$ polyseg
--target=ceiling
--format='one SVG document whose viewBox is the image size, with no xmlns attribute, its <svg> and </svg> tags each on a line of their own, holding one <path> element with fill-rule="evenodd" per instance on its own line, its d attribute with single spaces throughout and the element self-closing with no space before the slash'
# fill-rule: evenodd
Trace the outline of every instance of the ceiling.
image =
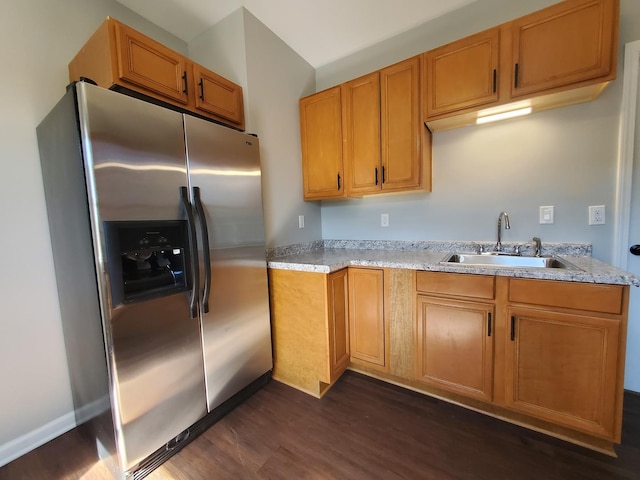
<svg viewBox="0 0 640 480">
<path fill-rule="evenodd" d="M 116 0 L 122 4 L 186 42 L 190 41 L 204 31 L 237 9 L 243 6 L 315 68 L 319 67 L 410 29 L 477 0 L 256 0 Z"/>
</svg>

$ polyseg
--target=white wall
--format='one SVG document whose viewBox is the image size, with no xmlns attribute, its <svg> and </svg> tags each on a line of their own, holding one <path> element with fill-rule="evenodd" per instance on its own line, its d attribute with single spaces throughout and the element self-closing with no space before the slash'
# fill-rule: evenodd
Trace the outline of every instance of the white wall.
<svg viewBox="0 0 640 480">
<path fill-rule="evenodd" d="M 187 52 L 185 44 L 112 0 L 26 0 L 6 3 L 2 9 L 0 68 L 0 168 L 3 186 L 0 190 L 0 302 L 2 306 L 0 321 L 0 465 L 33 446 L 64 431 L 73 425 L 74 419 L 51 252 L 35 128 L 64 93 L 68 81 L 67 64 L 106 16 L 110 15 L 156 38 L 182 53 Z"/>
<path fill-rule="evenodd" d="M 264 201 L 268 247 L 300 243 L 321 239 L 321 211 L 318 203 L 303 202 L 299 114 L 298 99 L 315 91 L 315 73 L 312 67 L 248 11 L 244 10 L 247 48 L 249 103 L 247 107 L 251 128 L 260 138 L 263 169 Z M 305 215 L 305 229 L 298 229 L 298 215 Z"/>
<path fill-rule="evenodd" d="M 298 99 L 315 91 L 315 71 L 311 66 L 248 11 L 240 8 L 189 43 L 189 56 L 209 68 L 244 86 L 246 121 L 246 130 L 259 136 L 261 148 L 262 177 L 267 246 L 272 247 L 318 240 L 321 238 L 321 212 L 319 204 L 303 202 Z M 298 215 L 305 215 L 305 229 L 298 229 Z"/>
</svg>

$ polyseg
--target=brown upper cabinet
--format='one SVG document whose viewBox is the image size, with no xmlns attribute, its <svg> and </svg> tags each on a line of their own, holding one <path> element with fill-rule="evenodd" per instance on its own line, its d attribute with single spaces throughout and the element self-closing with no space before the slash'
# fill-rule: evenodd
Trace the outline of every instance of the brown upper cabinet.
<svg viewBox="0 0 640 480">
<path fill-rule="evenodd" d="M 429 127 L 434 131 L 475 123 L 480 109 L 523 101 L 535 111 L 593 100 L 616 75 L 619 13 L 619 0 L 567 0 L 515 20 L 424 53 L 424 109 Z"/>
<path fill-rule="evenodd" d="M 426 67 L 424 79 L 427 119 L 463 109 L 478 107 L 498 102 L 498 80 L 500 41 L 500 28 L 495 28 L 449 44 L 426 53 L 424 63 Z"/>
<path fill-rule="evenodd" d="M 597 79 L 600 82 L 615 78 L 617 60 L 618 12 L 619 5 L 617 0 L 573 0 L 559 4 L 511 22 L 513 75 L 511 86 L 511 97 L 517 97 Z"/>
<path fill-rule="evenodd" d="M 107 18 L 69 64 L 69 81 L 76 81 L 83 77 L 93 80 L 101 87 L 138 93 L 239 129 L 244 130 L 244 116 L 242 87 L 208 70 L 158 42 L 111 18 Z"/>
<path fill-rule="evenodd" d="M 358 196 L 383 192 L 406 191 L 422 188 L 422 167 L 420 143 L 420 133 L 423 128 L 420 123 L 419 96 L 420 62 L 418 56 L 407 60 L 342 85 L 343 131 L 346 196 Z"/>
<path fill-rule="evenodd" d="M 195 95 L 195 108 L 200 112 L 206 112 L 205 115 L 210 114 L 223 119 L 235 125 L 243 124 L 243 101 L 242 88 L 221 76 L 197 64 L 193 64 L 193 75 Z"/>
<path fill-rule="evenodd" d="M 345 198 L 343 161 L 342 152 L 342 133 L 341 94 L 340 87 L 335 87 L 300 100 L 301 143 L 302 149 L 302 165 L 304 200 L 315 200 Z"/>
<path fill-rule="evenodd" d="M 300 106 L 304 194 L 305 200 L 324 200 L 384 193 L 431 189 L 430 175 L 431 135 L 421 122 L 420 101 L 420 57 L 414 57 L 407 60 L 332 88 L 301 99 Z"/>
</svg>

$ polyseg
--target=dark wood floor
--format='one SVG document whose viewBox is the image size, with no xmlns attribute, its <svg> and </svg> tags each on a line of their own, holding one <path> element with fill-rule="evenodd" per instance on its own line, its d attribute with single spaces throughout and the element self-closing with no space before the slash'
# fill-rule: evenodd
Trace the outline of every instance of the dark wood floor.
<svg viewBox="0 0 640 480">
<path fill-rule="evenodd" d="M 273 381 L 186 447 L 146 478 L 153 480 L 276 479 L 468 479 L 568 480 L 640 479 L 640 396 L 626 393 L 622 444 L 616 449 L 620 458 L 613 458 L 351 372 L 347 372 L 321 401 Z M 76 431 L 71 431 L 0 469 L 0 479 L 76 479 L 89 480 L 107 478 L 102 466 L 91 461 L 91 448 Z"/>
</svg>

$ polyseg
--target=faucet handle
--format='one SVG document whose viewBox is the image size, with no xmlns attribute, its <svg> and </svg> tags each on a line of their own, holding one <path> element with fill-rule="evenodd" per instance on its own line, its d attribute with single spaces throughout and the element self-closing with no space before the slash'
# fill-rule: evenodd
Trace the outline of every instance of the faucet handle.
<svg viewBox="0 0 640 480">
<path fill-rule="evenodd" d="M 521 255 L 521 246 L 519 245 L 515 245 L 514 248 L 514 255 Z"/>
</svg>

